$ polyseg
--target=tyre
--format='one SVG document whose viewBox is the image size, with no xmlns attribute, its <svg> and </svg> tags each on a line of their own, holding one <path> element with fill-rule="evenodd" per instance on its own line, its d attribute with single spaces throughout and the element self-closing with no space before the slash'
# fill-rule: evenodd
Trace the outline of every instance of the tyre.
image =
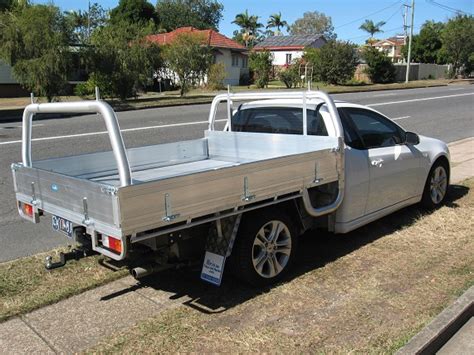
<svg viewBox="0 0 474 355">
<path fill-rule="evenodd" d="M 448 190 L 449 174 L 449 168 L 448 164 L 444 161 L 438 160 L 433 165 L 428 175 L 427 181 L 426 181 L 423 194 L 421 203 L 425 208 L 430 209 L 434 209 L 442 205 L 446 198 Z"/>
<path fill-rule="evenodd" d="M 243 216 L 243 220 L 240 226 L 231 257 L 231 268 L 235 276 L 255 286 L 264 286 L 277 282 L 283 278 L 290 268 L 293 262 L 298 240 L 296 228 L 290 217 L 281 211 L 275 210 L 264 210 L 254 213 L 250 213 Z"/>
</svg>

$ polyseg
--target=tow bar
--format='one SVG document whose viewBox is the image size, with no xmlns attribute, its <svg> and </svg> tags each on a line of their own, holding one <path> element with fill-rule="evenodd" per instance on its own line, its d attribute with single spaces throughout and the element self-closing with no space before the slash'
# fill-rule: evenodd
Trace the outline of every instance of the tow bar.
<svg viewBox="0 0 474 355">
<path fill-rule="evenodd" d="M 45 267 L 47 270 L 51 270 L 62 267 L 66 265 L 67 261 L 72 260 L 79 260 L 86 257 L 96 254 L 96 252 L 92 250 L 92 246 L 90 240 L 86 236 L 85 229 L 81 227 L 75 228 L 73 232 L 75 241 L 79 243 L 79 245 L 70 251 L 65 253 L 61 252 L 59 254 L 59 261 L 53 263 L 53 257 L 48 255 L 45 259 Z"/>
<path fill-rule="evenodd" d="M 67 261 L 72 260 L 78 260 L 92 255 L 96 253 L 90 250 L 90 249 L 79 247 L 75 248 L 69 252 L 65 253 L 61 252 L 59 254 L 59 261 L 55 262 L 51 261 L 53 260 L 52 256 L 47 256 L 45 260 L 45 268 L 48 270 L 52 270 L 66 265 Z"/>
</svg>

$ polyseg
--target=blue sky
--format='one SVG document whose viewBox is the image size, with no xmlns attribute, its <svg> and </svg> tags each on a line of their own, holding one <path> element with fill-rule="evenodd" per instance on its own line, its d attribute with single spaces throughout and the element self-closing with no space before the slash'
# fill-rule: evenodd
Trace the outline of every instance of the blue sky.
<svg viewBox="0 0 474 355">
<path fill-rule="evenodd" d="M 411 0 L 357 0 L 353 1 L 347 0 L 243 0 L 236 1 L 223 0 L 224 10 L 224 16 L 219 26 L 220 32 L 230 37 L 237 27 L 231 23 L 237 13 L 248 10 L 250 14 L 258 15 L 262 23 L 266 23 L 269 15 L 280 11 L 284 20 L 291 24 L 306 11 L 320 11 L 331 17 L 339 39 L 360 43 L 364 42 L 367 36 L 364 32 L 358 29 L 361 23 L 367 18 L 376 21 L 384 21 L 388 23 L 382 28 L 386 31 L 377 37 L 387 37 L 403 32 L 402 4 L 411 2 Z M 416 0 L 415 9 L 415 34 L 419 31 L 420 26 L 427 20 L 444 21 L 456 14 L 452 10 L 433 5 L 429 0 Z M 436 3 L 468 13 L 474 13 L 474 0 L 434 0 Z M 63 0 L 56 0 L 52 2 L 64 10 L 86 9 L 88 5 L 88 0 L 77 0 L 73 1 Z M 95 0 L 107 9 L 115 7 L 119 0 Z M 50 0 L 35 0 L 34 3 L 46 3 Z M 151 0 L 152 5 L 157 1 Z"/>
</svg>

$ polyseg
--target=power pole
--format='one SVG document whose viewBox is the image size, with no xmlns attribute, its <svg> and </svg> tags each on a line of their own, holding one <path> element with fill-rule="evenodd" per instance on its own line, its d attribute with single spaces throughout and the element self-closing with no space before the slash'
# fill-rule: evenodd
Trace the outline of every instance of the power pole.
<svg viewBox="0 0 474 355">
<path fill-rule="evenodd" d="M 409 81 L 410 64 L 411 60 L 411 51 L 413 35 L 414 25 L 414 16 L 415 4 L 415 0 L 412 0 L 411 9 L 411 21 L 410 32 L 408 50 L 407 62 L 406 73 L 406 78 L 405 83 L 408 83 Z"/>
<path fill-rule="evenodd" d="M 406 45 L 407 44 L 408 32 L 407 33 L 408 25 L 407 26 L 408 11 L 409 5 L 404 4 L 403 22 L 404 36 L 404 45 Z"/>
</svg>

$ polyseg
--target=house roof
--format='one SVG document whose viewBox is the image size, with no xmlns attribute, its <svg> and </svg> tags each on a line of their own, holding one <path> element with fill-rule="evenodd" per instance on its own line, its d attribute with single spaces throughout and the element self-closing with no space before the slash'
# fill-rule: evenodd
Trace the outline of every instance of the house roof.
<svg viewBox="0 0 474 355">
<path fill-rule="evenodd" d="M 325 44 L 326 42 L 325 38 L 321 35 L 318 34 L 314 35 L 300 35 L 278 36 L 274 36 L 268 37 L 259 43 L 253 48 L 256 50 L 261 50 L 265 49 L 274 50 L 297 50 L 302 49 L 309 46 L 313 47 L 318 48 Z"/>
<path fill-rule="evenodd" d="M 391 45 L 401 46 L 405 44 L 405 40 L 404 36 L 396 36 L 385 39 L 376 42 L 372 45 L 377 47 L 379 46 L 383 46 L 385 42 L 386 44 L 387 42 Z"/>
<path fill-rule="evenodd" d="M 182 27 L 170 32 L 152 35 L 147 36 L 147 39 L 152 42 L 156 43 L 160 45 L 170 44 L 181 34 L 192 34 L 201 35 L 204 39 L 204 43 L 212 47 L 217 48 L 227 48 L 236 50 L 241 51 L 245 51 L 246 49 L 244 46 L 212 29 L 203 30 L 199 30 L 193 27 Z"/>
</svg>

